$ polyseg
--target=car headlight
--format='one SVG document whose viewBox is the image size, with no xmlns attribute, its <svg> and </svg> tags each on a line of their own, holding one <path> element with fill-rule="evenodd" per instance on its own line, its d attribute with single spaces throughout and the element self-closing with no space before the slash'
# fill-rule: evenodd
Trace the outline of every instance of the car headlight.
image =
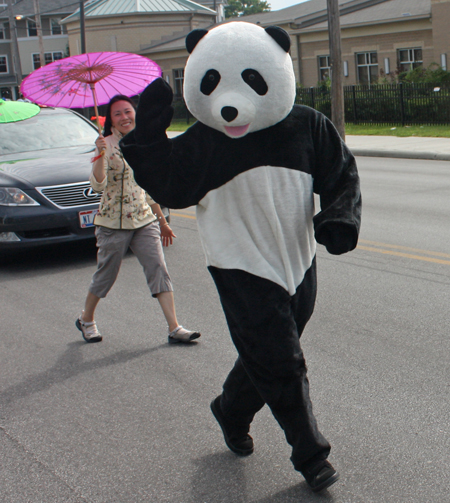
<svg viewBox="0 0 450 503">
<path fill-rule="evenodd" d="M 40 204 L 25 193 L 21 190 L 17 188 L 10 188 L 0 187 L 0 206 L 35 206 Z"/>
</svg>

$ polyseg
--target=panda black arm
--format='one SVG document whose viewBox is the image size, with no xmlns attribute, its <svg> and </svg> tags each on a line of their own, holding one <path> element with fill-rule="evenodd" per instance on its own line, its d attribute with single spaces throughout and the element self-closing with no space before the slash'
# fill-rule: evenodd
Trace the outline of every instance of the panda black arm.
<svg viewBox="0 0 450 503">
<path fill-rule="evenodd" d="M 134 130 L 121 140 L 120 145 L 125 158 L 133 170 L 136 182 L 150 194 L 154 200 L 163 205 L 172 208 L 182 208 L 197 204 L 202 195 L 202 186 L 201 179 L 206 175 L 205 162 L 208 157 L 202 149 L 204 142 L 204 134 L 198 132 L 200 126 L 195 125 L 185 134 L 174 140 L 167 139 L 166 130 L 170 123 L 173 113 L 173 109 L 171 105 L 173 96 L 170 86 L 162 79 L 157 79 L 145 89 L 141 96 L 136 115 L 136 126 Z"/>
<path fill-rule="evenodd" d="M 313 171 L 314 185 L 314 192 L 320 196 L 321 211 L 314 218 L 314 225 L 316 241 L 326 247 L 328 252 L 338 255 L 353 250 L 357 244 L 361 219 L 361 198 L 359 177 L 354 157 L 340 137 L 333 124 L 323 115 L 316 112 L 312 117 L 312 129 L 315 158 Z"/>
</svg>

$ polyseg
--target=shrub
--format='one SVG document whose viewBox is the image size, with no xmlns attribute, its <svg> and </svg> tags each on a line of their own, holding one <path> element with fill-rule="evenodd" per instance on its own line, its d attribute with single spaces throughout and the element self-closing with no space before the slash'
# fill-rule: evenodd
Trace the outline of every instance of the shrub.
<svg viewBox="0 0 450 503">
<path fill-rule="evenodd" d="M 422 83 L 437 86 L 441 85 L 450 84 L 450 71 L 445 71 L 442 67 L 435 63 L 433 63 L 427 68 L 419 67 L 414 69 L 407 72 L 400 73 L 398 77 L 400 82 L 411 83 Z"/>
<path fill-rule="evenodd" d="M 185 103 L 183 99 L 178 99 L 172 103 L 172 105 L 174 109 L 174 114 L 173 118 L 176 119 L 192 119 L 193 117 L 188 110 Z"/>
</svg>

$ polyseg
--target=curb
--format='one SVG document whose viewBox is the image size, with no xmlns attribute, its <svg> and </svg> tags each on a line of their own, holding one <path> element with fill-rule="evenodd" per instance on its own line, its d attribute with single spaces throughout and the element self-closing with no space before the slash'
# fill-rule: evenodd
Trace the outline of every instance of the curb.
<svg viewBox="0 0 450 503">
<path fill-rule="evenodd" d="M 356 156 L 378 157 L 397 158 L 414 159 L 431 160 L 450 161 L 450 154 L 431 152 L 415 152 L 411 151 L 385 150 L 375 150 L 360 148 L 350 148 L 351 152 Z"/>
</svg>

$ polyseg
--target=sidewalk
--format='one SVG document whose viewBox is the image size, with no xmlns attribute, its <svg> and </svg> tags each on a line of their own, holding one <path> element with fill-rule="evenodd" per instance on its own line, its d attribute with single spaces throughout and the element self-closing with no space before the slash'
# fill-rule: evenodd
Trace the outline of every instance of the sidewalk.
<svg viewBox="0 0 450 503">
<path fill-rule="evenodd" d="M 373 136 L 358 136 L 346 135 L 346 143 L 349 147 L 355 156 L 387 157 L 400 158 L 438 160 L 450 161 L 450 138 L 409 137 Z M 169 131 L 167 136 L 172 137 L 176 136 L 181 133 Z"/>
<path fill-rule="evenodd" d="M 450 160 L 450 138 L 414 137 L 369 136 L 358 136 L 346 135 L 346 143 L 349 147 L 355 156 L 389 157 L 400 158 L 438 160 Z"/>
</svg>

